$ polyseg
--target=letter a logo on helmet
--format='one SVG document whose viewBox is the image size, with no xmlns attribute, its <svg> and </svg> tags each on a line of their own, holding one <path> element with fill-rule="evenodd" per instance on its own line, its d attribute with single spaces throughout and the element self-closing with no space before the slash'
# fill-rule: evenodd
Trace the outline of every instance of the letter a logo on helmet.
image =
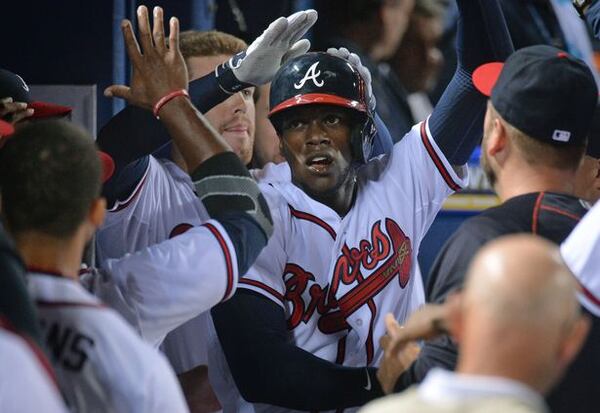
<svg viewBox="0 0 600 413">
<path fill-rule="evenodd" d="M 319 63 L 319 60 L 309 67 L 309 68 L 306 72 L 303 78 L 298 83 L 294 83 L 294 89 L 301 89 L 305 84 L 308 80 L 312 80 L 316 87 L 321 87 L 325 84 L 323 80 L 319 81 L 318 78 L 321 74 L 320 69 L 317 73 L 316 69 Z"/>
</svg>

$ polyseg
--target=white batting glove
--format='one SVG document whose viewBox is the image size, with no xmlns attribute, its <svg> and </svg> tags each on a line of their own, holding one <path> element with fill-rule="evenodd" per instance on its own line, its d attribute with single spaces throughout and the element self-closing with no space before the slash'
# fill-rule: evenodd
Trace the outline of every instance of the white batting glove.
<svg viewBox="0 0 600 413">
<path fill-rule="evenodd" d="M 368 68 L 362 64 L 360 57 L 356 54 L 351 52 L 343 47 L 338 49 L 336 48 L 328 48 L 327 53 L 340 58 L 346 60 L 354 66 L 364 80 L 367 92 L 367 97 L 369 110 L 374 112 L 376 105 L 376 100 L 372 90 L 372 79 L 371 74 Z"/>
<path fill-rule="evenodd" d="M 269 82 L 282 64 L 287 60 L 305 53 L 310 49 L 310 41 L 306 39 L 301 39 L 317 20 L 317 12 L 311 9 L 295 13 L 286 18 L 281 17 L 271 23 L 267 29 L 251 44 L 247 50 L 234 56 L 227 62 L 217 67 L 216 72 L 217 81 L 224 90 L 230 93 L 234 93 L 249 86 L 261 85 Z"/>
</svg>

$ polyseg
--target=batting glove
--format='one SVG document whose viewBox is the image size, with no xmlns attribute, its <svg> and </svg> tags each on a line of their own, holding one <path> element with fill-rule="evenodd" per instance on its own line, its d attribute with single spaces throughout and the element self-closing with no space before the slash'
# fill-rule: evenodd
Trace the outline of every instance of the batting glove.
<svg viewBox="0 0 600 413">
<path fill-rule="evenodd" d="M 216 68 L 216 77 L 222 89 L 228 93 L 234 93 L 247 87 L 265 84 L 269 82 L 282 64 L 287 60 L 305 53 L 310 49 L 310 41 L 306 39 L 301 39 L 317 20 L 317 12 L 311 9 L 295 13 L 286 18 L 281 17 L 274 21 L 269 26 L 248 48 L 245 52 L 238 53 L 229 60 Z"/>
<path fill-rule="evenodd" d="M 368 107 L 371 112 L 375 112 L 376 100 L 372 90 L 372 79 L 371 74 L 368 68 L 362 64 L 360 57 L 356 54 L 343 47 L 341 48 L 329 48 L 326 53 L 346 60 L 354 66 L 359 73 L 365 83 L 367 94 L 367 99 Z"/>
</svg>

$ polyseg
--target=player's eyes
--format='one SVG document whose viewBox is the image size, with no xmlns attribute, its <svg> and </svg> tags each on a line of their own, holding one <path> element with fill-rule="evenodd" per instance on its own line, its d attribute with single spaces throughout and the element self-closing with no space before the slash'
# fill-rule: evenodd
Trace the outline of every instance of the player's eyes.
<svg viewBox="0 0 600 413">
<path fill-rule="evenodd" d="M 243 89 L 241 92 L 243 97 L 247 99 L 253 97 L 253 88 L 249 88 L 247 89 Z"/>
<path fill-rule="evenodd" d="M 291 120 L 287 123 L 286 128 L 289 129 L 298 129 L 302 127 L 305 123 L 304 121 L 298 119 L 296 120 Z"/>
<path fill-rule="evenodd" d="M 324 118 L 324 122 L 328 125 L 336 125 L 340 123 L 341 121 L 341 117 L 337 115 L 331 114 L 332 115 L 328 115 Z"/>
</svg>

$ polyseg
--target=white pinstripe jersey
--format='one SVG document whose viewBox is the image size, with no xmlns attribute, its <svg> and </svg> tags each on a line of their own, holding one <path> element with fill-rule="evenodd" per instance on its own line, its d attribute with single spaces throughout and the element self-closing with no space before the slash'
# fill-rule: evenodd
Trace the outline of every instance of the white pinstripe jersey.
<svg viewBox="0 0 600 413">
<path fill-rule="evenodd" d="M 417 125 L 399 142 L 395 144 L 392 153 L 372 160 L 358 171 L 356 200 L 350 210 L 343 218 L 330 208 L 312 199 L 292 183 L 274 182 L 259 185 L 269 204 L 274 221 L 274 233 L 253 266 L 239 281 L 239 287 L 255 291 L 280 306 L 285 313 L 289 329 L 297 346 L 326 360 L 353 367 L 379 364 L 382 353 L 377 341 L 385 332 L 384 315 L 392 312 L 400 322 L 424 302 L 423 284 L 417 269 L 417 255 L 421 241 L 447 196 L 466 184 L 454 171 L 431 137 L 425 122 Z M 250 405 L 241 398 L 231 378 L 217 339 L 213 334 L 209 348 L 211 367 L 208 374 L 225 411 L 286 411 L 273 406 Z"/>
</svg>

